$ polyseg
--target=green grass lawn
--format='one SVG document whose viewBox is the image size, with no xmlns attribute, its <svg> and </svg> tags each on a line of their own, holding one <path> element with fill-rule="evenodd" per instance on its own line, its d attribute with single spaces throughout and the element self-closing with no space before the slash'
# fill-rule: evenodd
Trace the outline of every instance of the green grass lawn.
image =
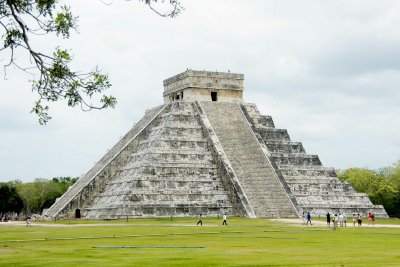
<svg viewBox="0 0 400 267">
<path fill-rule="evenodd" d="M 127 226 L 125 221 L 59 221 L 46 226 L 33 225 L 29 228 L 21 226 L 6 226 L 0 223 L 0 266 L 203 266 L 261 266 L 270 265 L 291 266 L 295 265 L 324 266 L 400 266 L 400 229 L 382 228 L 341 228 L 334 231 L 326 227 L 308 226 L 292 226 L 260 219 L 228 218 L 229 227 L 220 226 L 222 220 L 205 218 L 203 226 L 195 226 L 196 220 L 189 218 L 161 219 L 130 219 Z M 101 246 L 124 246 L 127 248 L 95 248 Z M 95 226 L 88 226 L 87 222 L 100 224 Z M 99 225 L 110 222 L 109 226 Z M 16 242 L 10 240 L 21 240 Z"/>
</svg>

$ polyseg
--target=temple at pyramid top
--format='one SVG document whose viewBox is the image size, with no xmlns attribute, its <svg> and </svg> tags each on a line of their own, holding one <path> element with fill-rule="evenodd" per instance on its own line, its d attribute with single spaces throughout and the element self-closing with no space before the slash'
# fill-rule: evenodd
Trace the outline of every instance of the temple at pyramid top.
<svg viewBox="0 0 400 267">
<path fill-rule="evenodd" d="M 231 102 L 243 102 L 243 85 L 244 75 L 235 73 L 225 72 L 212 72 L 208 71 L 186 70 L 186 71 L 163 81 L 164 89 L 164 103 L 168 103 L 181 100 L 188 101 L 208 101 Z"/>
</svg>

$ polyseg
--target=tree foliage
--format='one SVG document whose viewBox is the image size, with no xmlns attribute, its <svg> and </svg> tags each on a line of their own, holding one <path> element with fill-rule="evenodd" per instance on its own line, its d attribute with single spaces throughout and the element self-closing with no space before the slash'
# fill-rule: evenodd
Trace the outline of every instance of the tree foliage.
<svg viewBox="0 0 400 267">
<path fill-rule="evenodd" d="M 5 214 L 9 212 L 14 212 L 18 213 L 22 210 L 23 206 L 23 204 L 22 200 L 19 195 L 14 184 L 10 183 L 0 183 L 0 219 Z"/>
<path fill-rule="evenodd" d="M 338 176 L 341 180 L 345 180 L 349 182 L 357 192 L 362 192 L 367 194 L 371 200 L 373 204 L 383 205 L 390 216 L 395 216 L 400 217 L 400 162 L 390 167 L 383 168 L 377 171 L 358 168 L 352 168 L 341 171 L 338 172 Z"/>
<path fill-rule="evenodd" d="M 54 34 L 58 37 L 68 39 L 72 31 L 77 29 L 78 17 L 74 16 L 70 7 L 62 4 L 57 0 L 0 0 L 0 30 L 2 45 L 0 52 L 7 53 L 9 58 L 4 67 L 14 66 L 33 75 L 32 89 L 39 95 L 31 111 L 38 116 L 40 124 L 45 124 L 51 119 L 48 103 L 65 99 L 69 107 L 80 106 L 82 110 L 87 111 L 94 109 L 102 109 L 116 106 L 116 100 L 114 96 L 104 94 L 105 90 L 111 87 L 108 75 L 103 73 L 96 67 L 86 72 L 71 69 L 72 56 L 69 50 L 56 47 L 53 53 L 46 53 L 33 46 L 31 37 L 44 38 L 50 34 Z M 178 15 L 182 8 L 178 0 L 170 0 L 166 2 L 173 7 L 171 12 L 161 13 L 151 4 L 165 1 L 149 0 L 139 0 L 162 17 L 173 17 Z M 20 65 L 16 58 L 16 53 L 20 50 L 27 53 L 31 63 L 27 66 Z M 92 101 L 97 102 L 92 105 Z"/>
<path fill-rule="evenodd" d="M 23 201 L 24 205 L 24 209 L 27 214 L 36 213 L 41 213 L 45 208 L 49 208 L 56 200 L 59 197 L 67 191 L 68 187 L 75 183 L 77 180 L 77 178 L 63 177 L 57 177 L 50 180 L 39 178 L 36 179 L 32 182 L 26 183 L 22 183 L 17 186 L 18 191 Z"/>
</svg>

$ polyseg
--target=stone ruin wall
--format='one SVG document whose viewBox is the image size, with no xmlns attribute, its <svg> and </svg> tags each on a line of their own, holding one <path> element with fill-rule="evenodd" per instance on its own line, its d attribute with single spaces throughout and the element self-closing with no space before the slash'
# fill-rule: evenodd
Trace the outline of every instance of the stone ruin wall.
<svg viewBox="0 0 400 267">
<path fill-rule="evenodd" d="M 232 90 L 214 89 L 194 88 L 184 89 L 184 92 L 179 92 L 175 93 L 183 95 L 183 98 L 178 100 L 189 101 L 212 101 L 211 96 L 211 92 L 217 92 L 218 101 L 225 102 L 241 102 L 243 97 L 243 91 L 239 90 Z M 164 103 L 168 103 L 172 101 L 172 99 L 177 95 L 173 94 L 164 95 Z"/>
<path fill-rule="evenodd" d="M 163 95 L 165 104 L 176 100 L 193 101 L 212 101 L 211 96 L 211 92 L 217 93 L 218 101 L 227 102 L 243 102 L 243 84 L 244 76 L 241 74 L 201 71 L 188 70 L 180 74 L 174 76 L 168 79 L 164 80 L 164 91 Z"/>
<path fill-rule="evenodd" d="M 243 82 L 244 78 L 243 74 L 226 73 L 220 72 L 196 71 L 192 70 L 188 70 L 163 81 L 164 87 L 164 94 L 166 93 L 175 92 L 183 89 L 192 87 L 197 88 L 227 89 L 236 90 L 243 90 Z"/>
</svg>

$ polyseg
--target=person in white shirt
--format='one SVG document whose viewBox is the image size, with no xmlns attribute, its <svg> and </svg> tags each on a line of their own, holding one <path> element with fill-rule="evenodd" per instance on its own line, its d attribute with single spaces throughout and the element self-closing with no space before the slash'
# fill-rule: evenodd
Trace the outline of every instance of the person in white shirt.
<svg viewBox="0 0 400 267">
<path fill-rule="evenodd" d="M 338 214 L 334 214 L 334 230 L 336 230 L 339 218 Z"/>
<path fill-rule="evenodd" d="M 223 221 L 222 225 L 227 225 L 227 217 L 225 213 L 223 216 Z"/>
<path fill-rule="evenodd" d="M 343 227 L 343 215 L 341 214 L 339 214 L 339 222 L 341 227 Z"/>
</svg>

